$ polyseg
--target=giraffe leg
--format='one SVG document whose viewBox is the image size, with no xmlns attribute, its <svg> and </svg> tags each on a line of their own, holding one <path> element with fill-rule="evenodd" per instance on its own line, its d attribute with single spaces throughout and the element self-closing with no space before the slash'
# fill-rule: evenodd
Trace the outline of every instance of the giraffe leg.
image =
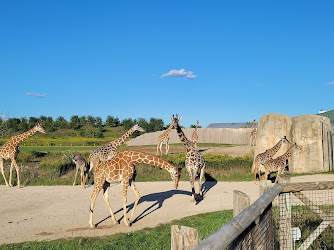
<svg viewBox="0 0 334 250">
<path fill-rule="evenodd" d="M 96 198 L 98 194 L 102 188 L 103 187 L 103 183 L 100 178 L 94 178 L 94 186 L 92 194 L 90 198 L 91 203 L 90 210 L 90 217 L 89 224 L 91 228 L 94 228 L 96 226 L 93 223 L 93 211 Z"/>
<path fill-rule="evenodd" d="M 85 171 L 81 170 L 81 185 L 84 189 L 85 187 L 85 179 L 84 172 Z"/>
<path fill-rule="evenodd" d="M 123 194 L 123 204 L 124 218 L 124 222 L 126 226 L 130 226 L 129 225 L 127 218 L 127 211 L 126 207 L 127 199 L 127 192 L 128 184 L 129 184 L 128 180 L 122 180 Z"/>
<path fill-rule="evenodd" d="M 11 161 L 15 164 L 14 165 L 17 173 L 17 179 L 18 187 L 20 187 L 20 182 L 19 171 L 19 167 L 18 167 L 15 159 Z"/>
<path fill-rule="evenodd" d="M 14 167 L 13 160 L 11 160 L 11 164 L 9 174 L 9 186 L 12 187 L 11 181 L 12 177 L 12 171 Z"/>
<path fill-rule="evenodd" d="M 159 145 L 160 151 L 160 155 L 162 155 L 162 144 L 164 143 L 160 142 L 160 147 Z"/>
<path fill-rule="evenodd" d="M 278 171 L 277 174 L 275 181 L 274 185 L 275 184 L 277 184 L 278 180 L 278 178 L 283 171 L 285 169 L 282 169 Z"/>
<path fill-rule="evenodd" d="M 73 185 L 74 187 L 76 182 L 78 171 L 78 167 L 76 167 L 76 171 L 74 180 Z"/>
<path fill-rule="evenodd" d="M 204 176 L 205 172 L 205 165 L 201 170 L 200 176 L 198 184 L 199 184 L 199 194 L 202 196 L 203 195 L 202 190 L 202 180 Z"/>
<path fill-rule="evenodd" d="M 6 184 L 6 186 L 10 186 L 9 185 L 6 179 L 3 168 L 3 158 L 0 158 L 0 164 L 1 172 Z"/>
<path fill-rule="evenodd" d="M 159 147 L 161 142 L 159 141 L 158 140 L 157 147 L 157 156 L 159 153 Z"/>
<path fill-rule="evenodd" d="M 85 184 L 87 180 L 89 173 L 88 171 L 86 174 L 84 172 L 84 186 L 85 188 Z"/>
<path fill-rule="evenodd" d="M 109 199 L 109 184 L 108 187 L 103 187 L 104 191 L 103 189 L 104 195 L 103 193 L 103 198 L 106 203 L 108 207 L 112 218 L 115 224 L 119 224 L 118 223 L 112 210 Z"/>
<path fill-rule="evenodd" d="M 131 186 L 132 190 L 135 192 L 136 196 L 136 202 L 135 200 L 134 206 L 129 219 L 130 223 L 132 220 L 132 218 L 134 214 L 136 207 L 140 198 L 140 195 L 136 188 L 134 181 L 133 183 L 132 181 Z"/>
</svg>

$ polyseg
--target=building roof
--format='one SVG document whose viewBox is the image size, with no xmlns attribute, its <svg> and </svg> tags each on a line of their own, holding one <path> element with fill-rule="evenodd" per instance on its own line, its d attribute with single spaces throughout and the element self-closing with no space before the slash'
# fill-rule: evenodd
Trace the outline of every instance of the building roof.
<svg viewBox="0 0 334 250">
<path fill-rule="evenodd" d="M 241 128 L 252 127 L 250 126 L 251 124 L 249 123 L 212 123 L 206 128 Z"/>
</svg>

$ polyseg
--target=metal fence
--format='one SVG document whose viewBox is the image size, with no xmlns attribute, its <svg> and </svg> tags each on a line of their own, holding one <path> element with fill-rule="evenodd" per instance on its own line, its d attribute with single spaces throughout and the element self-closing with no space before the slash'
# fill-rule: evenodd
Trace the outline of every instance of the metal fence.
<svg viewBox="0 0 334 250">
<path fill-rule="evenodd" d="M 271 188 L 249 207 L 239 214 L 213 234 L 199 244 L 195 249 L 309 249 L 334 249 L 334 182 L 310 182 L 312 183 L 277 184 Z"/>
</svg>

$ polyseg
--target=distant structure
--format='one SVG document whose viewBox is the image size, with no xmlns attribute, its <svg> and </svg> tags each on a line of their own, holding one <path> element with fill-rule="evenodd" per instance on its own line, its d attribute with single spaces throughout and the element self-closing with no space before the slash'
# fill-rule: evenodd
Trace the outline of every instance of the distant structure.
<svg viewBox="0 0 334 250">
<path fill-rule="evenodd" d="M 330 120 L 332 130 L 332 134 L 334 130 L 334 110 L 328 111 L 324 111 L 326 110 L 321 109 L 317 115 L 324 116 L 324 117 L 328 117 Z"/>
<path fill-rule="evenodd" d="M 251 123 L 246 123 L 247 122 L 243 123 L 212 123 L 206 128 L 251 128 Z"/>
</svg>

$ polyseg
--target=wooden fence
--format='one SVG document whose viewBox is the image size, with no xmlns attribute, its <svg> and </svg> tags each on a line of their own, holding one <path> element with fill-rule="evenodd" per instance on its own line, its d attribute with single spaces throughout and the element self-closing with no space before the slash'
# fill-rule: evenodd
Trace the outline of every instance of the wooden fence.
<svg viewBox="0 0 334 250">
<path fill-rule="evenodd" d="M 275 249 L 279 246 L 280 249 L 306 249 L 309 247 L 320 249 L 334 249 L 334 181 L 327 182 L 293 183 L 277 184 L 264 193 L 259 199 L 250 206 L 244 210 L 206 239 L 201 242 L 195 249 Z M 323 237 L 317 242 L 314 241 L 326 230 L 328 235 Z M 319 192 L 327 192 L 322 196 L 319 200 Z M 300 239 L 298 246 L 294 243 Z M 299 198 L 293 201 L 292 196 Z M 279 231 L 275 237 L 275 229 Z M 273 208 L 274 201 L 277 209 Z M 299 222 L 295 218 L 303 220 Z M 317 219 L 312 220 L 310 216 Z M 297 225 L 300 227 L 292 227 Z"/>
<path fill-rule="evenodd" d="M 228 128 L 198 128 L 197 135 L 198 133 L 198 143 L 210 143 L 233 144 L 249 144 L 250 138 L 250 134 L 252 130 L 251 128 L 240 128 L 236 129 Z M 162 130 L 157 132 L 147 133 L 137 137 L 127 142 L 128 146 L 155 145 L 156 145 L 158 138 L 163 132 Z M 180 140 L 175 129 L 170 132 L 170 139 L 169 143 L 180 143 Z M 188 129 L 182 129 L 187 138 L 190 140 L 195 129 L 193 127 Z"/>
</svg>

